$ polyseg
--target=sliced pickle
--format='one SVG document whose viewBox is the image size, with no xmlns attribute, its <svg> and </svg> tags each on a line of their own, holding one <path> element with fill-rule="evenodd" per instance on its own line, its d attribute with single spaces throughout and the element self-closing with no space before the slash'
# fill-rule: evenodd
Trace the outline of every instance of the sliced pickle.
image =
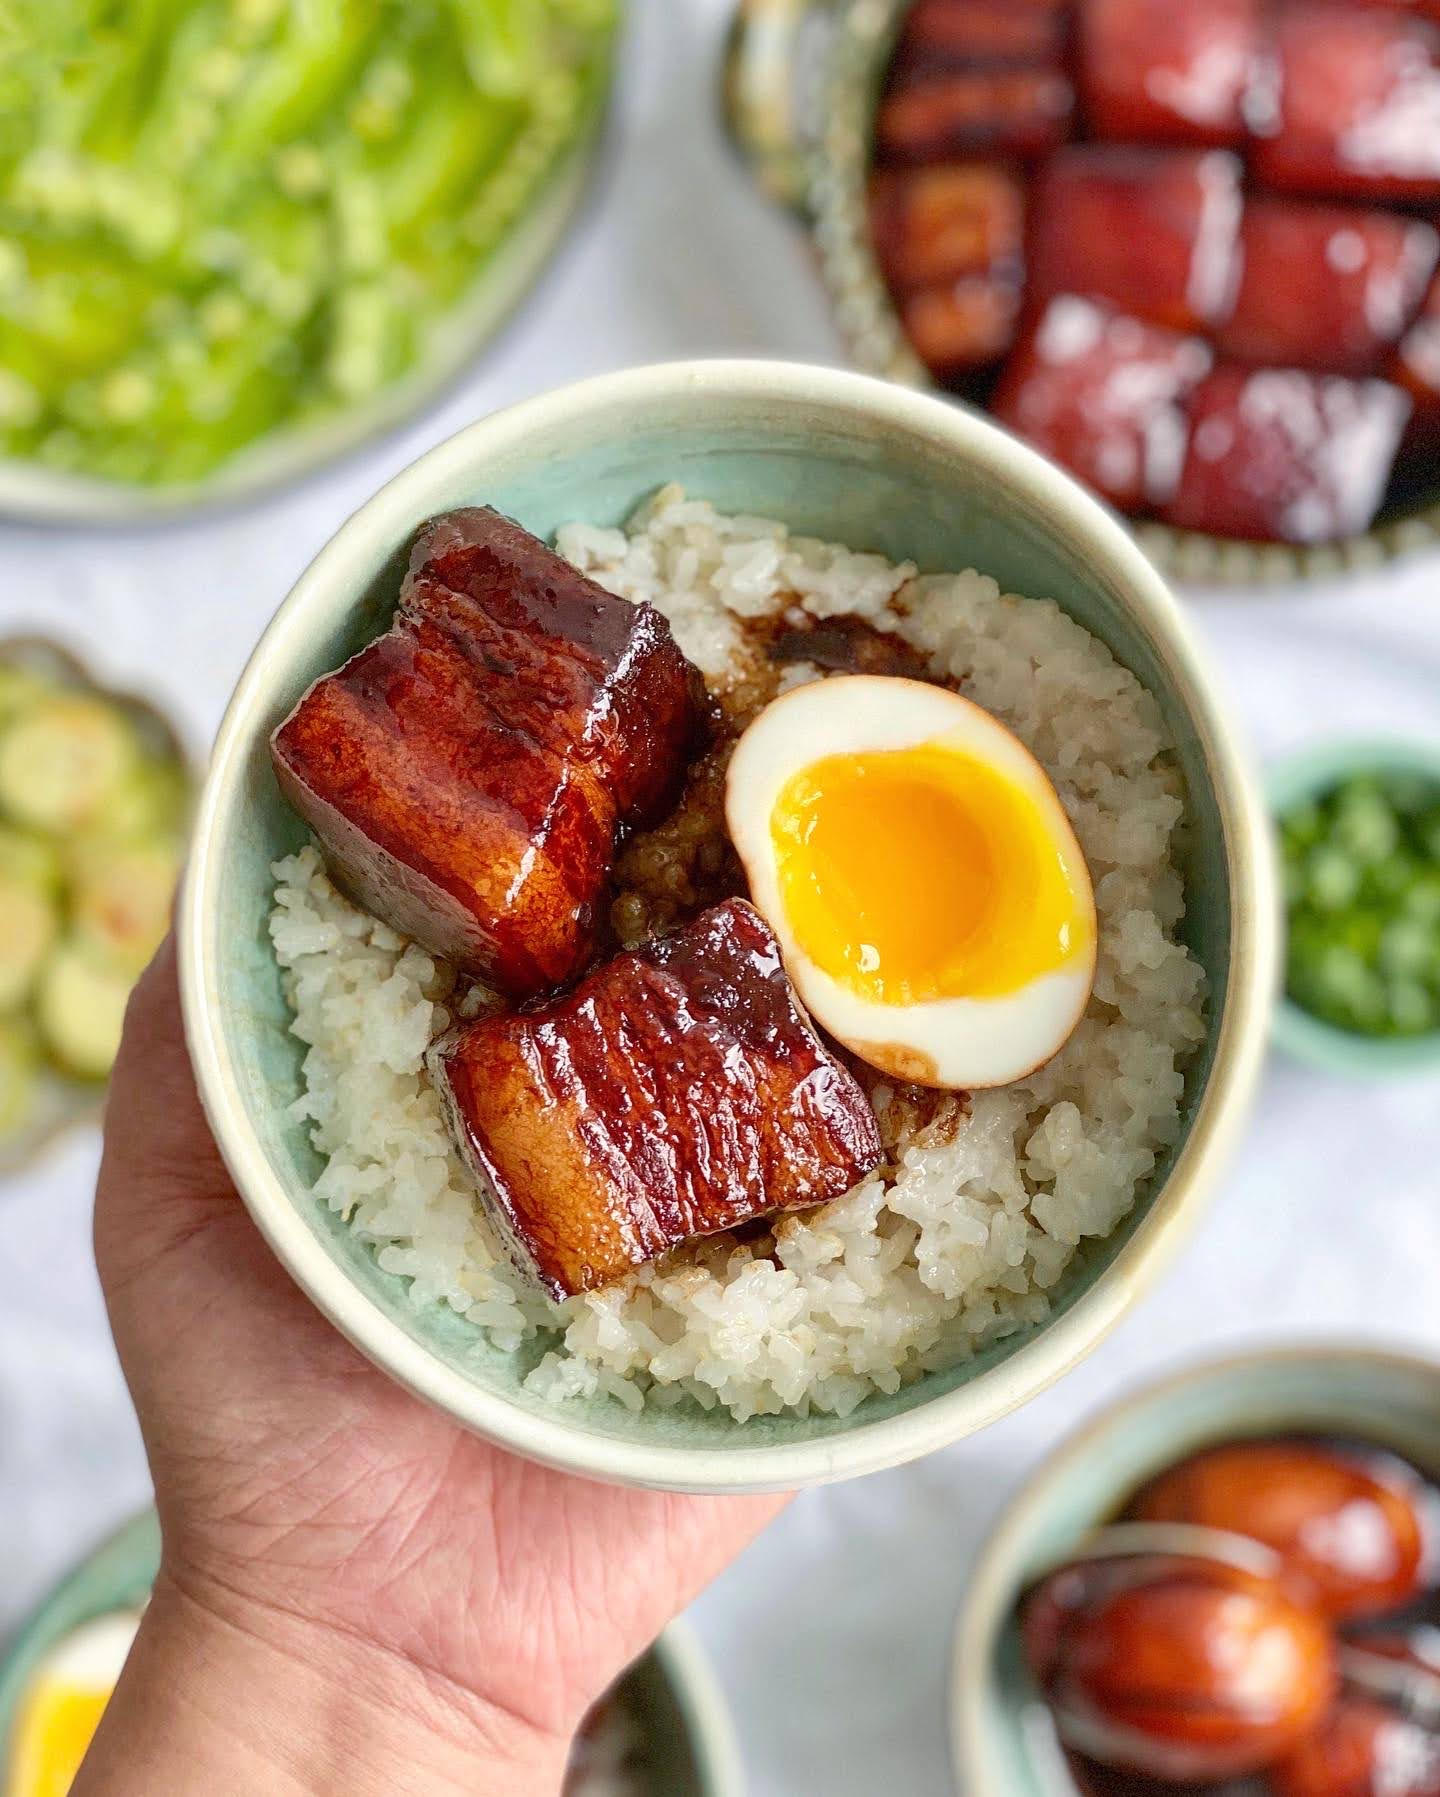
<svg viewBox="0 0 1440 1797">
<path fill-rule="evenodd" d="M 0 1013 L 16 1010 L 27 1000 L 46 955 L 58 931 L 58 912 L 44 893 L 31 884 L 0 874 Z"/>
<path fill-rule="evenodd" d="M 115 707 L 85 693 L 59 691 L 24 708 L 0 736 L 0 806 L 15 823 L 62 834 L 83 828 L 99 818 L 136 766 L 140 749 L 128 719 Z"/>
<path fill-rule="evenodd" d="M 120 968 L 137 977 L 154 953 L 166 933 L 180 861 L 179 847 L 172 842 L 107 843 L 93 840 L 79 847 L 71 859 L 71 925 L 78 939 L 90 945 Z"/>
<path fill-rule="evenodd" d="M 100 1080 L 108 1076 L 118 1050 L 126 1006 L 134 979 L 87 943 L 68 939 L 53 951 L 40 972 L 35 1015 L 48 1052 L 66 1070 L 81 1078 Z"/>
</svg>

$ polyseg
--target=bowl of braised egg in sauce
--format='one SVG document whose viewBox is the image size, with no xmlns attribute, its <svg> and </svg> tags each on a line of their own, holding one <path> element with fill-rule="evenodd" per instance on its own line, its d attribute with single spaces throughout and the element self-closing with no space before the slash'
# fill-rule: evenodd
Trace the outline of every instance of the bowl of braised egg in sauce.
<svg viewBox="0 0 1440 1797">
<path fill-rule="evenodd" d="M 1266 1353 L 1199 1368 L 1121 1403 L 1067 1444 L 1021 1492 L 982 1554 L 957 1632 L 952 1684 L 952 1741 L 963 1788 L 978 1797 L 1314 1797 L 1431 1797 L 1440 1785 L 1440 1369 L 1424 1361 L 1355 1349 L 1319 1347 Z"/>
</svg>

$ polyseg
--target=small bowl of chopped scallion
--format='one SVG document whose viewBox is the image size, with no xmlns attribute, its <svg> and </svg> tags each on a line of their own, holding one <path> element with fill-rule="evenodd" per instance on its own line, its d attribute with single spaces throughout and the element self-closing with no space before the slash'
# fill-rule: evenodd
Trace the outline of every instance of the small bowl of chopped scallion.
<svg viewBox="0 0 1440 1797">
<path fill-rule="evenodd" d="M 1385 1077 L 1440 1069 L 1440 745 L 1382 742 L 1328 744 L 1302 752 L 1271 770 L 1269 789 L 1281 856 L 1287 923 L 1285 990 L 1276 1018 L 1276 1041 L 1291 1056 L 1330 1073 L 1363 1077 Z"/>
</svg>

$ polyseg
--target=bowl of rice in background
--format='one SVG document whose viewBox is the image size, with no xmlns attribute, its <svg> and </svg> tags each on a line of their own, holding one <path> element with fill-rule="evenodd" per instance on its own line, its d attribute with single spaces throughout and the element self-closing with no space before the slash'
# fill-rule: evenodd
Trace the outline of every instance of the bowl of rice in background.
<svg viewBox="0 0 1440 1797">
<path fill-rule="evenodd" d="M 299 1285 L 357 1346 L 411 1390 L 516 1452 L 592 1477 L 680 1490 L 781 1489 L 880 1470 L 967 1435 L 1024 1402 L 1088 1353 L 1175 1251 L 1242 1120 L 1263 1052 L 1276 969 L 1276 905 L 1265 814 L 1173 598 L 1118 523 L 1075 483 L 981 418 L 854 373 L 769 363 L 670 364 L 592 380 L 488 418 L 429 453 L 352 517 L 302 577 L 261 640 L 223 721 L 198 822 L 179 926 L 187 1035 L 210 1123 L 253 1217 Z M 1065 1049 L 1024 1081 L 948 1102 L 871 1084 L 887 1162 L 839 1201 L 786 1218 L 761 1238 L 714 1237 L 557 1309 L 525 1287 L 488 1230 L 423 1070 L 425 1047 L 450 1021 L 453 975 L 340 896 L 272 776 L 267 739 L 309 685 L 388 624 L 415 529 L 429 515 L 476 502 L 507 512 L 611 590 L 662 609 L 684 651 L 732 704 L 758 666 L 756 630 L 854 615 L 998 716 L 1043 762 L 1071 816 L 1094 878 L 1101 938 L 1095 996 Z M 702 801 L 620 859 L 616 916 L 664 927 L 700 858 L 720 851 Z"/>
<path fill-rule="evenodd" d="M 730 1718 L 709 1664 L 685 1622 L 672 1623 L 593 1708 L 574 1741 L 562 1797 L 671 1797 L 678 1791 L 697 1797 L 741 1797 L 745 1784 Z M 35 1700 L 56 1655 L 80 1634 L 111 1621 L 132 1625 L 148 1601 L 160 1568 L 161 1542 L 156 1512 L 147 1510 L 123 1526 L 70 1571 L 0 1647 L 0 1790 L 29 1797 L 33 1787 L 27 1781 L 22 1792 L 14 1766 L 34 1753 L 40 1707 Z M 82 1743 L 62 1713 L 58 1750 L 79 1753 Z"/>
</svg>

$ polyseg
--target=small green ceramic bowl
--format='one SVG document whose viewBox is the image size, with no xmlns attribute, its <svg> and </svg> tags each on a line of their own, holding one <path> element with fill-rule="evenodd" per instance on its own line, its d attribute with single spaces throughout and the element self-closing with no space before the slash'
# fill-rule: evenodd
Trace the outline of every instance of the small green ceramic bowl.
<svg viewBox="0 0 1440 1797">
<path fill-rule="evenodd" d="M 744 1784 L 738 1751 L 724 1702 L 708 1665 L 688 1626 L 673 1623 L 621 1680 L 617 1698 L 639 1726 L 642 1742 L 636 1749 L 637 1779 L 647 1797 L 742 1797 Z M 25 1689 L 47 1655 L 77 1627 L 115 1612 L 140 1610 L 146 1604 L 160 1565 L 160 1533 L 155 1513 L 149 1510 L 125 1526 L 85 1560 L 46 1597 L 7 1644 L 0 1644 L 0 1789 L 10 1757 L 11 1735 Z"/>
<path fill-rule="evenodd" d="M 1354 1079 L 1386 1079 L 1440 1072 L 1440 1031 L 1409 1038 L 1369 1037 L 1342 1029 L 1312 1014 L 1284 994 L 1274 1010 L 1273 1035 L 1276 1045 L 1291 1058 L 1324 1073 Z M 1364 773 L 1422 774 L 1440 784 L 1440 744 L 1348 740 L 1309 747 L 1267 768 L 1265 785 L 1275 822 L 1306 800 L 1320 797 L 1347 778 Z"/>
<path fill-rule="evenodd" d="M 1356 1436 L 1393 1450 L 1440 1479 L 1440 1365 L 1418 1358 L 1338 1344 L 1252 1354 L 1205 1365 L 1164 1381 L 1116 1404 L 1060 1447 L 1007 1506 L 1003 1519 L 981 1552 L 957 1623 L 950 1682 L 952 1763 L 963 1797 L 1056 1797 L 1045 1771 L 1056 1751 L 1051 1736 L 1035 1727 L 1036 1707 L 1020 1651 L 1016 1618 L 1017 1602 L 1035 1580 L 1070 1556 L 1089 1533 L 1106 1522 L 1137 1487 L 1175 1461 L 1211 1443 L 1248 1436 L 1299 1431 Z"/>
<path fill-rule="evenodd" d="M 1244 1113 L 1264 1046 L 1276 964 L 1276 919 L 1268 827 L 1249 777 L 1174 598 L 1116 520 L 1059 471 L 982 419 L 938 400 L 852 373 L 771 362 L 666 365 L 593 380 L 485 419 L 420 459 L 352 518 L 308 569 L 271 624 L 240 682 L 217 741 L 181 907 L 181 961 L 188 1039 L 211 1124 L 252 1215 L 298 1283 L 352 1341 L 403 1384 L 478 1431 L 545 1463 L 612 1481 L 686 1490 L 783 1489 L 878 1470 L 947 1444 L 1023 1403 L 1086 1354 L 1176 1250 Z M 1175 741 L 1189 800 L 1187 939 L 1209 972 L 1210 1034 L 1190 1073 L 1179 1140 L 1122 1227 L 1078 1256 L 1045 1325 L 1011 1337 L 970 1362 L 866 1401 L 852 1416 L 764 1417 L 739 1425 L 724 1410 L 625 1408 L 612 1400 L 547 1404 L 522 1384 L 540 1349 L 500 1352 L 451 1312 L 416 1309 L 403 1287 L 310 1192 L 321 1164 L 289 1107 L 299 1091 L 300 1056 L 267 934 L 272 862 L 306 840 L 271 775 L 267 738 L 310 684 L 388 624 L 415 526 L 432 513 L 483 500 L 545 537 L 571 518 L 614 526 L 670 479 L 727 510 L 780 516 L 797 529 L 939 570 L 981 567 L 1012 591 L 1052 597 L 1105 641 L 1155 696 Z"/>
</svg>

